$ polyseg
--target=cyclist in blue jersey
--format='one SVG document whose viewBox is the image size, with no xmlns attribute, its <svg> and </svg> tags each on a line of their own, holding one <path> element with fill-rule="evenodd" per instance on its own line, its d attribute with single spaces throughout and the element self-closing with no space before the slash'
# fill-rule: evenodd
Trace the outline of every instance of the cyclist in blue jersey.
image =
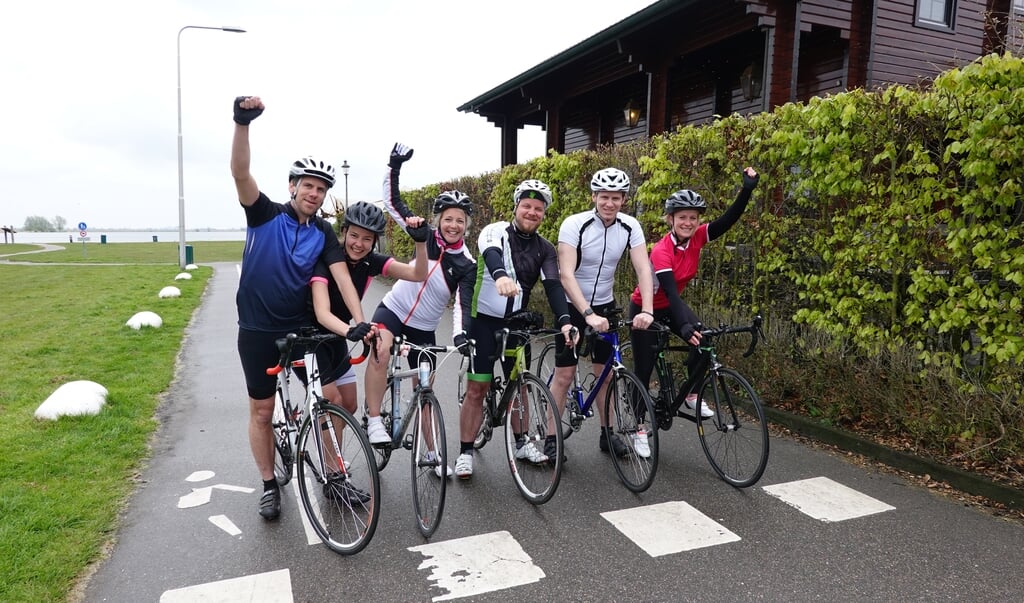
<svg viewBox="0 0 1024 603">
<path fill-rule="evenodd" d="M 274 476 L 274 445 L 271 425 L 277 378 L 266 374 L 266 369 L 276 364 L 279 358 L 275 340 L 312 323 L 307 307 L 307 289 L 316 262 L 322 258 L 339 284 L 343 298 L 357 324 L 347 331 L 351 340 L 361 339 L 370 332 L 370 325 L 365 323 L 358 297 L 348 272 L 342 248 L 328 223 L 317 215 L 328 191 L 335 182 L 335 169 L 326 162 L 309 157 L 295 161 L 289 171 L 288 190 L 291 198 L 288 203 L 273 203 L 259 188 L 250 171 L 251 156 L 248 125 L 263 112 L 265 105 L 258 96 L 237 97 L 233 103 L 234 127 L 230 166 L 240 203 L 246 212 L 247 232 L 236 300 L 239 326 L 237 346 L 246 382 L 250 414 L 248 430 L 251 451 L 263 481 L 259 512 L 264 519 L 273 520 L 280 515 L 281 495 Z"/>
<path fill-rule="evenodd" d="M 426 238 L 430 229 L 425 224 L 409 231 L 415 243 L 414 257 L 415 261 L 411 264 L 398 261 L 393 257 L 375 251 L 379 239 L 384 233 L 386 218 L 380 207 L 368 202 L 357 202 L 346 209 L 340 237 L 351 279 L 361 300 L 374 276 L 381 275 L 391 278 L 421 283 L 427 276 Z M 358 405 L 355 372 L 349 361 L 347 342 L 340 341 L 319 346 L 318 360 L 323 372 L 323 394 L 331 402 L 355 413 Z M 342 298 L 327 265 L 321 260 L 317 265 L 310 285 L 312 306 L 318 326 L 343 336 L 348 335 L 351 313 Z M 392 158 L 398 158 L 403 162 L 412 156 L 413 150 L 397 142 L 391 153 Z"/>
<path fill-rule="evenodd" d="M 476 342 L 473 366 L 475 372 L 468 374 L 466 394 L 460 412 L 460 453 L 453 472 L 461 479 L 468 479 L 473 473 L 473 444 L 482 420 L 484 398 L 490 388 L 497 352 L 494 334 L 504 327 L 504 318 L 528 307 L 532 289 L 539 281 L 543 284 L 548 301 L 566 340 L 572 327 L 564 291 L 559 278 L 557 255 L 554 246 L 537 232 L 552 201 L 550 187 L 538 180 L 526 180 L 517 186 L 513 194 L 514 206 L 512 221 L 497 221 L 481 230 L 478 241 L 479 252 L 469 335 Z M 516 457 L 536 464 L 548 462 L 548 455 L 517 433 Z M 511 369 L 511 359 L 502 359 L 506 376 Z M 544 445 L 554 450 L 555 442 L 553 438 Z M 516 341 L 509 341 L 510 346 L 521 345 Z"/>
<path fill-rule="evenodd" d="M 615 307 L 613 292 L 614 274 L 619 261 L 627 249 L 638 280 L 642 300 L 641 309 L 632 319 L 633 328 L 648 328 L 653 320 L 653 279 L 647 255 L 646 242 L 640 224 L 633 216 L 620 212 L 630 189 L 629 176 L 617 168 L 606 168 L 595 173 L 591 181 L 593 209 L 566 217 L 559 228 L 558 257 L 561 280 L 567 296 L 572 323 L 582 332 L 587 326 L 598 332 L 607 332 L 610 323 L 602 314 Z M 560 339 L 556 339 L 556 366 L 550 390 L 562 413 L 567 393 L 573 378 L 577 361 L 576 355 Z M 591 355 L 594 375 L 599 375 L 611 354 L 610 345 L 600 339 L 595 342 Z M 630 450 L 617 433 L 613 434 L 609 443 L 602 428 L 599 444 L 600 450 L 622 456 Z M 606 424 L 605 408 L 607 383 L 602 383 L 596 399 L 602 426 Z M 642 455 L 642 444 L 635 449 Z"/>
</svg>

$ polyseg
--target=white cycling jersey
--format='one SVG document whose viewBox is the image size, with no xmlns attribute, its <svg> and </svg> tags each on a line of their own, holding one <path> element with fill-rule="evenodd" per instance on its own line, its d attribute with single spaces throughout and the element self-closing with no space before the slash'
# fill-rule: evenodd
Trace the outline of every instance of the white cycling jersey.
<svg viewBox="0 0 1024 603">
<path fill-rule="evenodd" d="M 614 302 L 613 289 L 616 266 L 626 250 L 639 246 L 646 246 L 645 238 L 640 224 L 634 217 L 620 212 L 613 223 L 606 227 L 594 209 L 566 217 L 560 227 L 558 241 L 576 248 L 575 277 L 583 294 L 592 306 Z"/>
</svg>

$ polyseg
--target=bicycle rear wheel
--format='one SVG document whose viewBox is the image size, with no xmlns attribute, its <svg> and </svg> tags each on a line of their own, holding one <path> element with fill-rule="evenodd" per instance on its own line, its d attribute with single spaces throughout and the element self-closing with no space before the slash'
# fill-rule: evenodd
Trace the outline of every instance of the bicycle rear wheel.
<svg viewBox="0 0 1024 603">
<path fill-rule="evenodd" d="M 767 424 L 759 397 L 746 380 L 733 369 L 723 368 L 709 374 L 701 386 L 701 398 L 714 413 L 711 417 L 701 417 L 699 411 L 697 426 L 701 445 L 713 469 L 725 481 L 736 487 L 748 487 L 757 482 L 765 470 L 769 453 Z"/>
<path fill-rule="evenodd" d="M 380 509 L 380 483 L 370 444 L 363 429 L 347 410 L 321 402 L 312 416 L 304 421 L 298 440 L 297 474 L 300 497 L 308 521 L 327 547 L 342 555 L 355 554 L 362 550 L 372 538 L 378 522 Z"/>
<path fill-rule="evenodd" d="M 289 422 L 285 412 L 281 391 L 279 386 L 275 398 L 275 402 L 272 419 L 272 427 L 275 449 L 275 461 L 274 468 L 275 480 L 279 486 L 283 486 L 291 481 L 294 470 L 294 445 L 292 435 L 295 430 Z"/>
<path fill-rule="evenodd" d="M 624 368 L 614 370 L 608 389 L 605 408 L 605 437 L 611 447 L 611 439 L 617 435 L 628 451 L 622 455 L 615 454 L 613 447 L 611 457 L 616 471 L 624 485 L 633 492 L 644 492 L 653 482 L 658 464 L 659 440 L 653 403 L 646 389 L 632 372 Z"/>
<path fill-rule="evenodd" d="M 413 502 L 413 506 L 418 528 L 423 536 L 428 538 L 435 532 L 443 515 L 446 492 L 447 476 L 447 449 L 444 422 L 440 405 L 432 391 L 421 392 L 413 418 L 413 446 L 411 458 Z"/>
<path fill-rule="evenodd" d="M 562 450 L 563 444 L 560 424 L 556 416 L 557 410 L 547 386 L 536 376 L 531 373 L 523 373 L 510 387 L 515 392 L 507 410 L 505 423 L 506 451 L 514 481 L 522 496 L 535 505 L 543 504 L 553 496 L 559 484 L 562 467 Z M 549 440 L 554 443 L 554 458 L 543 457 Z M 521 447 L 516 446 L 520 441 L 524 442 Z"/>
<path fill-rule="evenodd" d="M 556 350 L 554 342 L 549 342 L 544 347 L 538 359 L 536 376 L 548 387 L 550 388 L 554 376 Z M 570 419 L 571 415 L 570 411 L 571 405 L 575 403 L 571 386 L 562 407 L 562 411 L 560 415 L 561 429 L 560 428 L 563 440 L 569 439 L 575 430 Z"/>
</svg>

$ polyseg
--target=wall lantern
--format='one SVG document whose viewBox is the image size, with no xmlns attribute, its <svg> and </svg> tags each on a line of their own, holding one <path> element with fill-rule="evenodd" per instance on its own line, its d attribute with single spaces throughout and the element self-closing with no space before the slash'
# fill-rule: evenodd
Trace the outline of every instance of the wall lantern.
<svg viewBox="0 0 1024 603">
<path fill-rule="evenodd" d="M 633 128 L 638 125 L 640 118 L 640 109 L 631 98 L 627 103 L 623 110 L 624 118 L 628 127 Z"/>
<path fill-rule="evenodd" d="M 740 85 L 744 98 L 749 101 L 760 97 L 761 93 L 763 76 L 760 64 L 753 62 L 745 68 L 740 77 Z"/>
</svg>

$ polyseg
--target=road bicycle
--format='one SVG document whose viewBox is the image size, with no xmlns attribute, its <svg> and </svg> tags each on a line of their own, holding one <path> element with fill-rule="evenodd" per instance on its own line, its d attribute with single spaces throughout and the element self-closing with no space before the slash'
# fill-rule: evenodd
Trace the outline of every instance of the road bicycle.
<svg viewBox="0 0 1024 603">
<path fill-rule="evenodd" d="M 657 355 L 655 363 L 658 391 L 653 396 L 659 430 L 668 430 L 677 416 L 696 423 L 701 446 L 713 469 L 724 481 L 736 487 L 749 487 L 760 479 L 766 467 L 769 455 L 769 445 L 767 423 L 760 398 L 750 384 L 739 372 L 724 365 L 717 354 L 716 344 L 723 335 L 749 333 L 751 338 L 743 357 L 749 357 L 754 351 L 759 338 L 763 339 L 762 316 L 755 316 L 749 325 L 732 327 L 723 324 L 714 329 L 697 327 L 701 334 L 700 358 L 691 375 L 677 388 L 677 374 L 686 372 L 679 361 L 675 371 L 666 353 L 671 352 L 688 352 L 690 346 L 684 343 L 670 344 L 670 338 L 676 338 L 662 322 L 652 323 L 651 329 L 658 332 Z M 683 407 L 687 395 L 695 391 L 698 396 L 693 410 Z M 702 403 L 710 410 L 710 416 L 702 416 Z M 626 350 L 634 355 L 637 350 Z"/>
<path fill-rule="evenodd" d="M 381 416 L 385 428 L 392 437 L 391 442 L 373 445 L 377 469 L 382 471 L 389 462 L 393 450 L 403 448 L 411 451 L 411 471 L 414 513 L 419 531 L 428 539 L 436 530 L 443 515 L 446 493 L 448 459 L 445 427 L 441 408 L 431 384 L 432 375 L 454 354 L 462 357 L 461 348 L 453 346 L 423 346 L 411 343 L 399 334 L 392 342 L 388 367 L 385 400 L 390 395 L 390 409 L 382 403 Z M 418 354 L 418 367 L 403 370 L 400 362 L 411 353 Z M 416 377 L 411 397 L 403 401 L 401 382 Z M 362 423 L 365 430 L 369 418 L 364 414 Z M 411 424 L 414 431 L 410 434 L 405 434 Z"/>
<path fill-rule="evenodd" d="M 505 326 L 495 334 L 498 357 L 514 359 L 506 379 L 494 374 L 483 404 L 483 419 L 474 443 L 474 449 L 480 449 L 492 438 L 494 428 L 504 425 L 507 459 L 515 483 L 523 498 L 536 505 L 543 504 L 553 496 L 559 484 L 563 461 L 563 442 L 556 406 L 547 385 L 529 369 L 529 351 L 533 340 L 560 334 L 559 330 L 543 329 L 543 316 L 533 312 L 521 311 L 505 319 Z M 517 458 L 518 448 L 529 443 L 541 451 L 552 451 L 547 441 L 553 442 L 553 454 L 545 463 L 531 463 L 527 458 Z M 460 379 L 460 406 L 464 397 L 465 385 L 464 379 Z M 507 347 L 510 340 L 517 343 L 512 347 Z"/>
<path fill-rule="evenodd" d="M 275 479 L 280 486 L 287 484 L 295 474 L 305 519 L 329 549 L 344 555 L 356 554 L 372 540 L 379 518 L 379 477 L 369 441 L 353 415 L 343 408 L 331 404 L 324 398 L 316 352 L 318 345 L 342 338 L 335 334 L 305 329 L 298 334 L 291 333 L 275 342 L 281 354 L 277 365 L 267 369 L 268 375 L 277 375 L 277 389 L 272 424 L 275 448 Z M 295 368 L 304 368 L 307 376 L 304 406 L 293 405 L 290 395 L 291 376 Z M 292 360 L 293 349 L 303 349 L 303 358 Z M 353 365 L 365 358 L 365 349 L 362 357 L 352 359 Z"/>
<path fill-rule="evenodd" d="M 605 413 L 602 429 L 616 472 L 625 486 L 633 492 L 644 492 L 653 482 L 658 466 L 658 430 L 649 425 L 655 418 L 653 401 L 647 390 L 631 370 L 623 364 L 618 330 L 627 324 L 621 319 L 622 309 L 614 308 L 606 313 L 610 330 L 601 334 L 588 329 L 584 336 L 584 349 L 579 352 L 578 359 L 586 357 L 598 339 L 608 343 L 612 349 L 611 357 L 595 380 L 589 370 L 580 378 L 586 367 L 581 368 L 578 361 L 561 416 L 561 430 L 565 439 L 581 429 L 582 423 L 594 414 L 592 408 L 603 383 L 607 382 Z M 538 372 L 543 382 L 550 386 L 554 375 L 556 348 L 552 341 L 545 346 L 538 360 Z M 618 437 L 623 445 L 624 454 L 616 454 L 613 437 Z"/>
</svg>

